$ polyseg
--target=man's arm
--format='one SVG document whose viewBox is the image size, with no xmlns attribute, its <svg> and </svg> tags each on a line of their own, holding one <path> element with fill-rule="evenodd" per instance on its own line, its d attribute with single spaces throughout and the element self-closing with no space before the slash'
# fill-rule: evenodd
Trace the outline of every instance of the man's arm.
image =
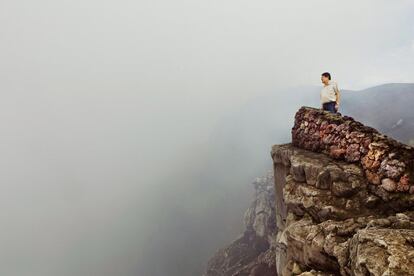
<svg viewBox="0 0 414 276">
<path fill-rule="evenodd" d="M 337 85 L 335 85 L 336 95 L 336 103 L 335 107 L 337 111 L 339 109 L 340 101 L 340 92 Z"/>
<path fill-rule="evenodd" d="M 340 91 L 338 90 L 336 94 L 336 102 L 338 106 L 340 103 Z"/>
</svg>

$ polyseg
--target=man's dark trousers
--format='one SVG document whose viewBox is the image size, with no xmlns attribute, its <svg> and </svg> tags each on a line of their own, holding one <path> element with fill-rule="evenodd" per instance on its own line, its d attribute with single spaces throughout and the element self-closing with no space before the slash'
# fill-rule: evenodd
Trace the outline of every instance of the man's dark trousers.
<svg viewBox="0 0 414 276">
<path fill-rule="evenodd" d="M 323 103 L 323 110 L 329 111 L 333 113 L 336 113 L 336 111 L 335 107 L 336 103 L 335 101 L 330 101 L 332 102 Z"/>
</svg>

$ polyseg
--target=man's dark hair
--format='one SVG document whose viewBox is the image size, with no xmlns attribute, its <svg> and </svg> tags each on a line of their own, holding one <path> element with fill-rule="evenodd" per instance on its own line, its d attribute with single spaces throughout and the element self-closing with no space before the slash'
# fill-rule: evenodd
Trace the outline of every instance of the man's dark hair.
<svg viewBox="0 0 414 276">
<path fill-rule="evenodd" d="M 331 80 L 331 76 L 329 72 L 325 72 L 321 74 L 323 75 L 321 76 L 328 77 L 329 80 Z"/>
</svg>

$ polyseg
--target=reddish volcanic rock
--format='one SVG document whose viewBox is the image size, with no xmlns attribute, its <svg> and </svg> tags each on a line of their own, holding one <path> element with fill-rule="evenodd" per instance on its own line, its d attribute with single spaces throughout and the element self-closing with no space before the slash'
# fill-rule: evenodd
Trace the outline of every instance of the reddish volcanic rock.
<svg viewBox="0 0 414 276">
<path fill-rule="evenodd" d="M 404 174 L 400 179 L 398 183 L 397 184 L 397 190 L 400 191 L 409 191 L 410 188 L 409 183 L 409 176 L 406 174 Z"/>
<path fill-rule="evenodd" d="M 383 178 L 385 179 L 382 179 L 381 183 L 381 187 L 385 189 L 386 191 L 391 192 L 396 190 L 397 186 L 397 184 L 392 180 L 388 178 Z"/>
<path fill-rule="evenodd" d="M 379 183 L 380 185 L 381 180 L 379 175 L 368 170 L 365 171 L 365 172 L 367 179 L 370 183 L 378 185 Z"/>
<path fill-rule="evenodd" d="M 382 134 L 370 127 L 366 126 L 350 117 L 339 114 L 334 114 L 318 109 L 307 107 L 303 107 L 295 114 L 295 123 L 292 129 L 292 145 L 315 152 L 322 152 L 333 158 L 350 162 L 359 162 L 364 170 L 368 181 L 372 184 L 380 184 L 383 179 L 387 178 L 394 181 L 396 187 L 391 190 L 401 192 L 408 192 L 414 183 L 414 149 Z M 389 180 L 385 180 L 388 189 L 394 186 L 389 184 Z"/>
<path fill-rule="evenodd" d="M 346 151 L 345 159 L 349 162 L 353 162 L 361 160 L 360 159 L 361 154 L 359 150 L 360 146 L 361 145 L 354 143 L 356 144 L 353 144 L 349 145 Z"/>
<path fill-rule="evenodd" d="M 341 158 L 345 155 L 346 151 L 346 149 L 335 147 L 337 146 L 331 146 L 330 150 L 330 154 L 329 155 L 334 158 L 336 159 L 340 159 Z"/>
</svg>

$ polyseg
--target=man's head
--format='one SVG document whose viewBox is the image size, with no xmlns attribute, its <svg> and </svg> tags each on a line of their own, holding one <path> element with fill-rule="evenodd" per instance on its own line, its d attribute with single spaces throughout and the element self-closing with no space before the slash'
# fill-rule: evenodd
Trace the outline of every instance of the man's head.
<svg viewBox="0 0 414 276">
<path fill-rule="evenodd" d="M 323 74 L 322 72 L 321 79 L 322 83 L 327 84 L 328 84 L 331 79 L 331 76 L 329 72 L 324 72 Z"/>
</svg>

